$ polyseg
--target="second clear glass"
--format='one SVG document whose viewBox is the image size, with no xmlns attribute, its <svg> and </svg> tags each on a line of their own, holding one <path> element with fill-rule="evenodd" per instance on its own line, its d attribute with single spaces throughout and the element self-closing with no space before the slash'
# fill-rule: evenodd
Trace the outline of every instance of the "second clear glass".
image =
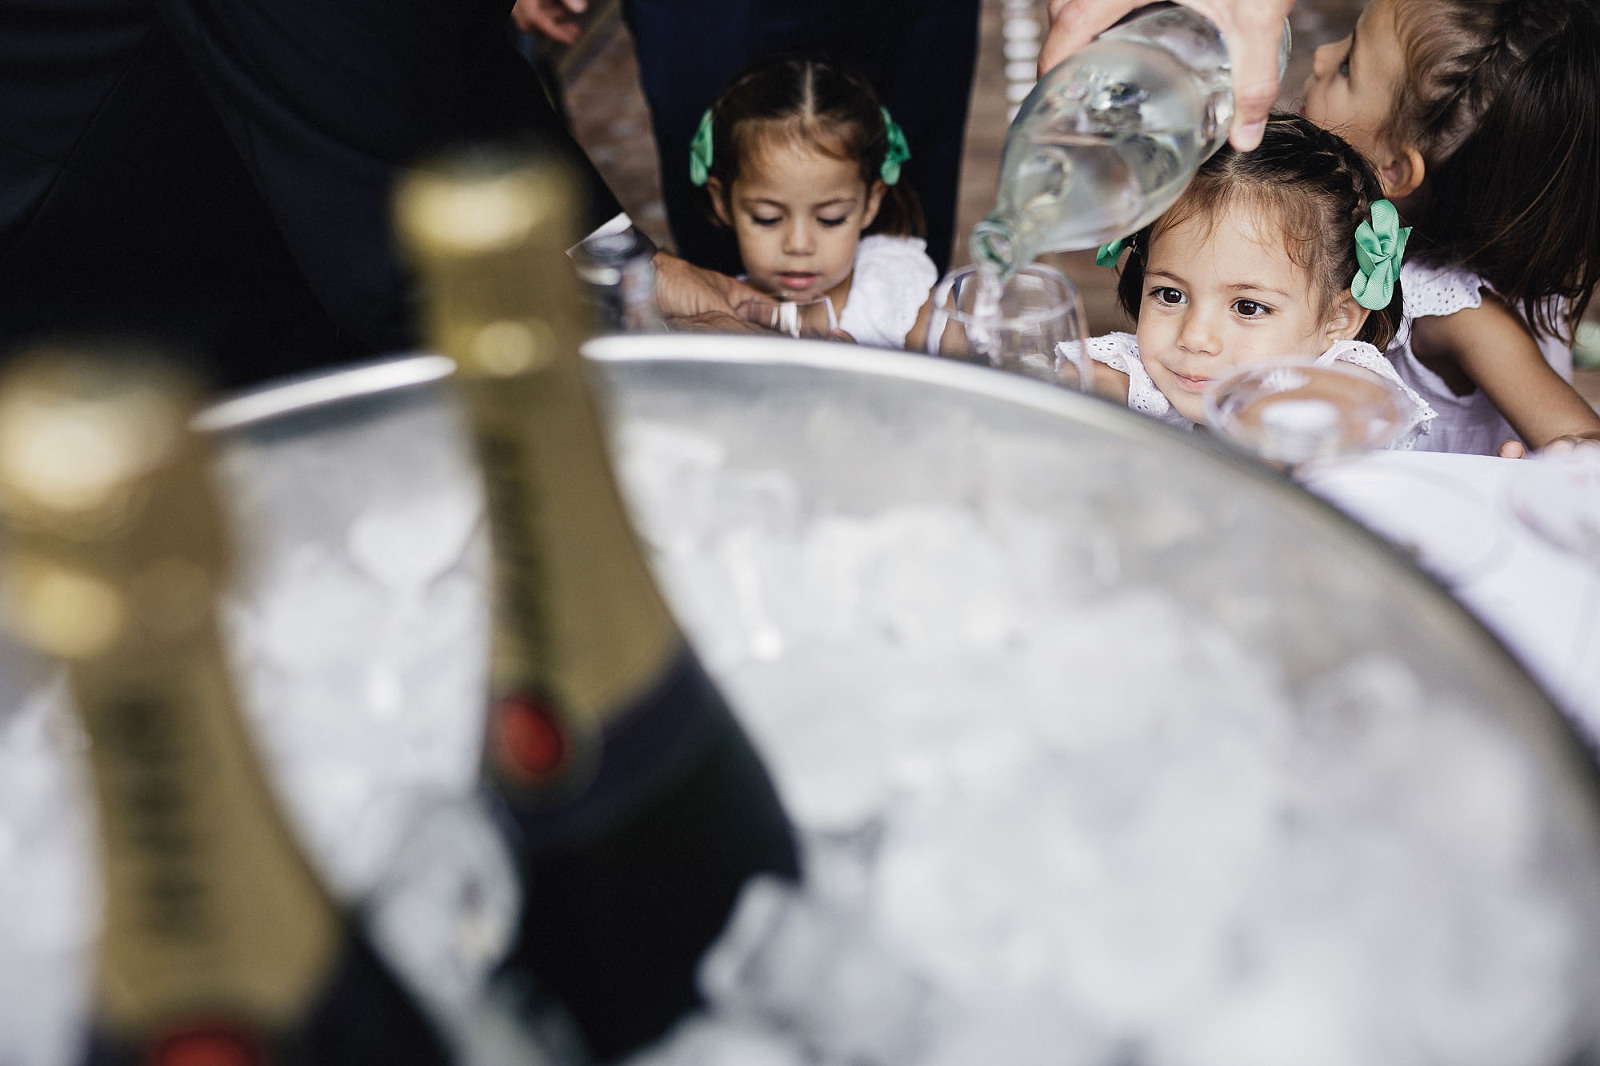
<svg viewBox="0 0 1600 1066">
<path fill-rule="evenodd" d="M 1003 282 L 993 314 L 979 314 L 981 274 L 975 265 L 955 269 L 936 286 L 926 345 L 928 353 L 990 365 L 1077 390 L 1088 391 L 1088 368 L 1086 360 L 1084 315 L 1077 288 L 1064 274 L 1046 265 L 1029 263 Z"/>
</svg>

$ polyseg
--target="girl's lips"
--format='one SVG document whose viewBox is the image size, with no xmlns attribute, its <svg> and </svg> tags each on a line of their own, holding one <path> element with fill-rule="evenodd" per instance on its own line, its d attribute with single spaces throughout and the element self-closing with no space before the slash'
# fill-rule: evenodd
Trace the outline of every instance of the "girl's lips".
<svg viewBox="0 0 1600 1066">
<path fill-rule="evenodd" d="M 809 287 L 818 276 L 814 273 L 782 273 L 777 275 L 778 282 L 785 287 L 792 290 L 801 290 Z"/>
<path fill-rule="evenodd" d="M 1202 392 L 1212 383 L 1210 378 L 1198 378 L 1180 374 L 1174 375 L 1185 389 L 1192 392 Z"/>
</svg>

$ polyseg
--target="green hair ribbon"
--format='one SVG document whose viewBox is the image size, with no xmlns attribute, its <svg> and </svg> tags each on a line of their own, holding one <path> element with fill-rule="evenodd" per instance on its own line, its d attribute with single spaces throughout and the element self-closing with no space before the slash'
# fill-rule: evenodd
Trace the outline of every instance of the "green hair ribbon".
<svg viewBox="0 0 1600 1066">
<path fill-rule="evenodd" d="M 690 180 L 697 187 L 705 185 L 708 180 L 713 159 L 713 118 L 712 111 L 709 107 L 703 114 L 691 140 L 690 151 Z"/>
<path fill-rule="evenodd" d="M 885 127 L 888 144 L 886 155 L 880 167 L 880 175 L 887 185 L 895 185 L 900 178 L 902 165 L 911 155 L 903 130 L 891 117 L 886 108 L 880 108 Z"/>
<path fill-rule="evenodd" d="M 1355 230 L 1356 252 L 1359 268 L 1350 288 L 1351 293 L 1359 305 L 1369 310 L 1382 310 L 1391 302 L 1404 250 L 1411 228 L 1399 226 L 1399 212 L 1389 200 L 1379 199 L 1372 204 L 1370 221 L 1362 221 Z"/>
<path fill-rule="evenodd" d="M 1108 268 L 1115 268 L 1127 243 L 1130 238 L 1122 237 L 1102 244 L 1097 251 L 1095 261 L 1098 266 Z"/>
</svg>

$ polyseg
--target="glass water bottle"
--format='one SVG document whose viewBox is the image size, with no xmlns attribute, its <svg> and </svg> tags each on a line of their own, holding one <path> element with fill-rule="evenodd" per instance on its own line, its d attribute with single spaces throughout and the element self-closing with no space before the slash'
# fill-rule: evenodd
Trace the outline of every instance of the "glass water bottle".
<svg viewBox="0 0 1600 1066">
<path fill-rule="evenodd" d="M 1172 204 L 1200 164 L 1224 144 L 1234 114 L 1231 68 L 1225 43 L 1216 27 L 1186 6 L 1160 5 L 1145 9 L 1107 31 L 1048 72 L 1024 100 L 1005 140 L 995 207 L 973 230 L 970 249 L 974 262 L 1005 277 L 1042 253 L 1092 248 L 1140 229 Z M 1280 75 L 1287 61 L 1291 38 L 1286 21 L 1280 52 Z"/>
</svg>

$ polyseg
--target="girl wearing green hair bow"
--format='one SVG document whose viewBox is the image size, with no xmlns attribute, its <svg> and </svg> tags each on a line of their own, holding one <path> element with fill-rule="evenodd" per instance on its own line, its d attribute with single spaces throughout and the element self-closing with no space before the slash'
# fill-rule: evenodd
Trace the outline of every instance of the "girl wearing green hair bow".
<svg viewBox="0 0 1600 1066">
<path fill-rule="evenodd" d="M 1316 49 L 1312 73 L 1305 82 L 1302 115 L 1348 139 L 1372 162 L 1387 195 L 1414 228 L 1412 257 L 1404 269 L 1405 323 L 1391 353 L 1400 372 L 1440 413 L 1417 449 L 1520 456 L 1528 450 L 1600 439 L 1600 417 L 1571 385 L 1573 335 L 1600 280 L 1600 15 L 1592 0 L 1369 0 L 1350 36 Z"/>
<path fill-rule="evenodd" d="M 1400 322 L 1399 269 L 1407 235 L 1362 156 L 1341 139 L 1293 116 L 1272 116 L 1258 148 L 1245 154 L 1226 145 L 1202 166 L 1176 203 L 1144 230 L 1101 248 L 1098 260 L 1104 267 L 1122 264 L 1117 296 L 1124 309 L 1137 320 L 1137 334 L 1115 333 L 1089 340 L 1096 391 L 1177 426 L 1203 422 L 1203 395 L 1211 383 L 1239 369 L 1296 356 L 1340 364 L 1382 377 L 1410 400 L 1410 423 L 1395 445 L 1406 448 L 1435 414 L 1430 405 L 1403 383 L 1383 351 Z"/>
<path fill-rule="evenodd" d="M 704 117 L 690 147 L 690 179 L 706 191 L 714 218 L 734 231 L 749 285 L 786 301 L 804 302 L 827 297 L 841 330 L 858 343 L 901 348 L 926 325 L 928 299 L 938 272 L 925 250 L 923 218 L 915 195 L 900 182 L 900 168 L 910 153 L 904 137 L 865 79 L 837 62 L 801 54 L 783 54 L 755 64 L 736 76 Z"/>
</svg>

